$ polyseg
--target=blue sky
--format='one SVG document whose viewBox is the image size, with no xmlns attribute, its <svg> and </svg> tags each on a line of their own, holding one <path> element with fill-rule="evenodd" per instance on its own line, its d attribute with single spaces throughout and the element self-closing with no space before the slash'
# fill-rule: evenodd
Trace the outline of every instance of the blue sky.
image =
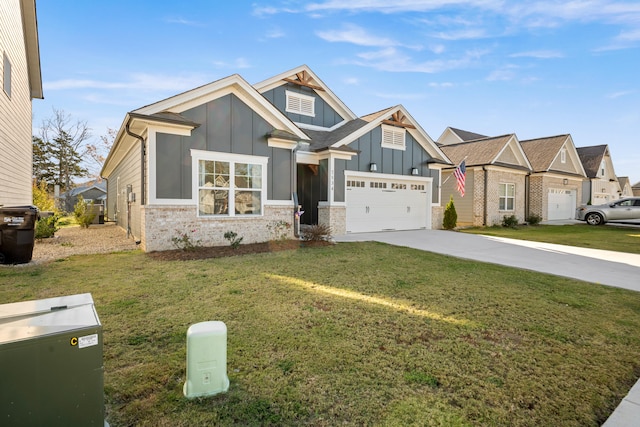
<svg viewBox="0 0 640 427">
<path fill-rule="evenodd" d="M 96 138 L 121 125 L 126 112 L 235 73 L 253 84 L 306 63 L 354 113 L 360 116 L 402 103 L 435 141 L 448 125 L 489 136 L 516 133 L 520 140 L 570 133 L 577 147 L 609 144 L 617 176 L 629 176 L 633 184 L 640 180 L 640 2 L 633 0 L 404 0 L 232 1 L 200 0 L 177 2 L 122 0 L 99 1 L 39 0 L 37 6 L 44 100 L 33 100 L 34 133 L 55 107 L 88 124 Z"/>
</svg>

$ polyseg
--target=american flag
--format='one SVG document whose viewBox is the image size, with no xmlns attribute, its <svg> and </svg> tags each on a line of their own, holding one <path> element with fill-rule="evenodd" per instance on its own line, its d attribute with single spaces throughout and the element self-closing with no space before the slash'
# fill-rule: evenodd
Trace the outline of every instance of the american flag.
<svg viewBox="0 0 640 427">
<path fill-rule="evenodd" d="M 465 192 L 465 188 L 466 170 L 465 160 L 463 160 L 458 167 L 454 170 L 454 175 L 456 179 L 456 185 L 457 183 L 456 189 L 460 194 L 461 197 L 464 197 Z"/>
</svg>

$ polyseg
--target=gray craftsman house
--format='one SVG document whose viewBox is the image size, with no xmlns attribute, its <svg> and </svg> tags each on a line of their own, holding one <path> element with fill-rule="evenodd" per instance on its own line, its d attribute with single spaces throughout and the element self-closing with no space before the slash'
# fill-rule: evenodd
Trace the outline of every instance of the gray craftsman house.
<svg viewBox="0 0 640 427">
<path fill-rule="evenodd" d="M 271 240 L 270 225 L 286 222 L 292 224 L 300 206 L 302 224 L 326 224 L 335 233 L 430 228 L 441 225 L 442 208 L 439 190 L 440 168 L 452 165 L 448 158 L 402 105 L 398 105 L 358 118 L 308 67 L 303 65 L 252 86 L 237 74 L 127 113 L 101 173 L 107 180 L 107 211 L 110 218 L 129 231 L 146 251 L 170 249 L 172 238 L 186 233 L 204 245 L 225 245 L 224 232 L 234 231 L 248 243 Z"/>
</svg>

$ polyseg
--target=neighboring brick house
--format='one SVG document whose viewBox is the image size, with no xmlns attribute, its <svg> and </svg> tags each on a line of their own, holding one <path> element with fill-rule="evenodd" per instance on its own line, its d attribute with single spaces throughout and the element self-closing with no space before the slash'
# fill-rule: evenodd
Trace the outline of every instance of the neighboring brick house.
<svg viewBox="0 0 640 427">
<path fill-rule="evenodd" d="M 573 219 L 580 200 L 582 200 L 582 185 L 586 175 L 571 136 L 569 134 L 519 141 L 532 167 L 532 171 L 529 177 L 528 204 L 528 215 L 536 215 L 545 220 Z"/>
<path fill-rule="evenodd" d="M 462 142 L 441 145 L 442 150 L 456 167 L 443 168 L 441 192 L 444 205 L 452 195 L 458 218 L 457 225 L 462 226 L 488 226 L 501 223 L 504 217 L 515 215 L 520 223 L 525 221 L 526 211 L 527 176 L 531 170 L 531 166 L 515 134 L 493 137 L 485 137 Z M 464 159 L 466 166 L 466 181 L 464 198 L 456 190 L 456 180 L 452 173 Z M 455 141 L 451 132 L 446 131 L 437 142 L 447 141 L 451 142 Z M 458 130 L 455 134 L 459 136 L 470 137 L 479 135 L 468 132 L 462 133 Z"/>
<path fill-rule="evenodd" d="M 621 189 L 621 198 L 634 196 L 634 194 L 630 181 L 628 177 L 618 177 L 618 181 Z"/>
<path fill-rule="evenodd" d="M 581 204 L 588 204 L 595 205 L 604 204 L 620 198 L 622 191 L 615 173 L 608 145 L 602 145 L 583 147 L 578 147 L 577 151 L 588 179 L 583 182 L 583 188 Z"/>
<path fill-rule="evenodd" d="M 1 0 L 0 5 L 0 206 L 23 206 L 32 204 L 32 98 L 43 99 L 35 0 Z"/>
</svg>

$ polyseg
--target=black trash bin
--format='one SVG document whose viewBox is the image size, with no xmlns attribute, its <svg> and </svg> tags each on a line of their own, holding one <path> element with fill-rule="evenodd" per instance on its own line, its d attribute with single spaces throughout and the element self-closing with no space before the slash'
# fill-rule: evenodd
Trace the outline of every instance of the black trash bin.
<svg viewBox="0 0 640 427">
<path fill-rule="evenodd" d="M 11 264 L 27 263 L 31 262 L 35 239 L 35 227 L 38 216 L 38 209 L 34 206 L 20 206 L 18 207 L 0 207 L 0 263 Z"/>
</svg>

